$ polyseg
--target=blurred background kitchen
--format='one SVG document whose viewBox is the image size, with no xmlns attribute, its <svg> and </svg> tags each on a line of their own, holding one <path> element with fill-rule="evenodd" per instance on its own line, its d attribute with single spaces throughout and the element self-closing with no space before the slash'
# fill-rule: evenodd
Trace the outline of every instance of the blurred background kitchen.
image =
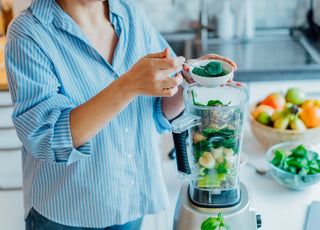
<svg viewBox="0 0 320 230">
<path fill-rule="evenodd" d="M 255 87 L 255 92 L 250 87 L 251 98 L 259 95 L 257 90 L 263 91 L 264 96 L 272 88 L 266 89 L 276 81 L 281 90 L 286 90 L 290 79 L 290 86 L 300 85 L 303 80 L 303 90 L 311 89 L 314 93 L 320 86 L 320 52 L 320 6 L 320 0 L 192 0 L 163 0 L 159 1 L 149 0 L 135 0 L 143 8 L 154 25 L 164 36 L 178 55 L 182 55 L 188 58 L 195 58 L 213 52 L 227 57 L 235 61 L 239 68 L 235 75 L 234 79 Z M 20 230 L 24 229 L 22 193 L 21 186 L 21 170 L 20 149 L 21 145 L 15 134 L 10 118 L 12 107 L 5 76 L 3 53 L 5 36 L 2 36 L 0 42 L 0 164 L 0 229 Z M 172 228 L 173 212 L 176 200 L 182 181 L 178 183 L 176 177 L 177 173 L 175 161 L 171 160 L 169 154 L 172 149 L 171 135 L 162 135 L 160 147 L 163 151 L 163 169 L 172 204 L 169 210 L 158 215 L 146 217 L 143 224 L 143 230 L 147 229 L 162 230 Z M 31 0 L 1 0 L 0 33 L 4 35 L 8 23 L 12 16 L 16 15 L 29 4 Z M 255 194 L 255 195 L 259 202 L 259 194 Z M 258 204 L 256 209 L 263 206 Z"/>
</svg>

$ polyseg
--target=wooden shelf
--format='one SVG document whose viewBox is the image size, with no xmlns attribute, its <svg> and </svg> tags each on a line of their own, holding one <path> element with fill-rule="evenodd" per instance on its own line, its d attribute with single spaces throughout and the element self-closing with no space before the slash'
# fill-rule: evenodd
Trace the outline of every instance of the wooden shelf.
<svg viewBox="0 0 320 230">
<path fill-rule="evenodd" d="M 1 37 L 0 38 L 0 91 L 7 91 L 8 89 L 8 85 L 7 81 L 5 68 L 4 61 L 4 53 L 5 43 L 6 41 L 4 36 L 3 36 Z"/>
</svg>

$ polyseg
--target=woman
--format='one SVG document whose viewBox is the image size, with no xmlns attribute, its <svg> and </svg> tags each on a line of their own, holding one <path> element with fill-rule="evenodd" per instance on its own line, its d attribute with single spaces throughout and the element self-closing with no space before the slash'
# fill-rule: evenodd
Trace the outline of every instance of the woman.
<svg viewBox="0 0 320 230">
<path fill-rule="evenodd" d="M 170 57 L 170 50 L 167 43 L 148 21 L 145 15 L 131 1 L 117 0 L 102 1 L 96 0 L 34 0 L 28 9 L 15 18 L 8 29 L 6 49 L 6 68 L 10 90 L 15 107 L 12 117 L 18 136 L 22 143 L 24 202 L 27 229 L 139 229 L 144 215 L 160 212 L 168 206 L 168 199 L 161 173 L 160 158 L 157 148 L 157 133 L 170 131 L 170 121 L 180 114 L 184 108 L 181 83 L 183 78 L 179 72 L 185 60 L 183 57 Z M 213 54 L 202 58 L 223 58 Z"/>
</svg>

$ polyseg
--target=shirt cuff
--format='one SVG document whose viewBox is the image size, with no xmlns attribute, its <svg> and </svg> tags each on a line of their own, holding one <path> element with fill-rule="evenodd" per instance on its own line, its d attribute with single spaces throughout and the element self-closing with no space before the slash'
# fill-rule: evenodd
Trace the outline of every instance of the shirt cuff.
<svg viewBox="0 0 320 230">
<path fill-rule="evenodd" d="M 54 138 L 52 143 L 52 147 L 55 153 L 56 162 L 67 162 L 67 166 L 68 165 L 83 158 L 89 157 L 92 149 L 92 142 L 90 141 L 81 146 L 74 149 L 71 135 L 70 124 L 70 119 L 69 121 L 71 109 L 68 109 L 61 112 L 60 116 L 55 125 L 54 130 Z"/>
<path fill-rule="evenodd" d="M 155 118 L 156 127 L 157 131 L 161 134 L 168 132 L 171 132 L 171 125 L 169 121 L 164 117 L 162 109 L 162 98 L 156 98 L 155 107 L 154 120 Z"/>
</svg>

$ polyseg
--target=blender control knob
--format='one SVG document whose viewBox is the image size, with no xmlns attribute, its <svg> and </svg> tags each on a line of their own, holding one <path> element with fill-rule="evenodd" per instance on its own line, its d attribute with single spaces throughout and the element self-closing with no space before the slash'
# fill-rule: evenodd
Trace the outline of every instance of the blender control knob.
<svg viewBox="0 0 320 230">
<path fill-rule="evenodd" d="M 262 226 L 262 222 L 261 215 L 259 214 L 257 215 L 256 216 L 257 228 L 263 227 Z"/>
</svg>

